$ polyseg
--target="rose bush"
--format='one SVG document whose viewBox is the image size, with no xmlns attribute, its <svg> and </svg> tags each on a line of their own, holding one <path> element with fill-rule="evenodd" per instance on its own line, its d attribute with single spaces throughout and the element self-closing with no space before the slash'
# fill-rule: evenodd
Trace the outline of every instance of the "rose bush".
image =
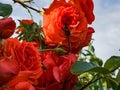
<svg viewBox="0 0 120 90">
<path fill-rule="evenodd" d="M 113 56 L 106 61 L 104 65 L 102 60 L 95 55 L 95 50 L 90 41 L 93 33 L 94 33 L 94 29 L 90 26 L 95 18 L 93 12 L 94 6 L 92 0 L 54 0 L 48 8 L 43 8 L 43 12 L 33 7 L 34 1 L 37 2 L 37 0 L 13 0 L 15 4 L 16 2 L 22 5 L 29 13 L 31 17 L 29 20 L 25 19 L 19 20 L 19 25 L 16 32 L 17 32 L 18 36 L 13 38 L 10 38 L 13 33 L 14 33 L 16 24 L 12 18 L 9 18 L 9 16 L 12 11 L 11 5 L 5 4 L 0 3 L 0 16 L 2 16 L 2 19 L 0 19 L 0 90 L 85 90 L 83 89 L 90 90 L 102 90 L 105 88 L 109 88 L 115 90 L 119 90 L 120 84 L 120 69 L 119 71 L 120 63 L 120 56 Z M 43 22 L 39 24 L 33 21 L 34 16 L 30 10 L 34 10 L 43 16 Z M 112 77 L 115 72 L 116 75 L 116 70 L 118 70 L 117 76 Z M 88 49 L 81 49 L 86 46 L 87 46 L 88 44 Z"/>
</svg>

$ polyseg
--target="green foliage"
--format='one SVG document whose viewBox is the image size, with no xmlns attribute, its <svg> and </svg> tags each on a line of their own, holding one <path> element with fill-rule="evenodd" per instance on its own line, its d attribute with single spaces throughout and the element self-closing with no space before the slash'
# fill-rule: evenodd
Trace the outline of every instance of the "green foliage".
<svg viewBox="0 0 120 90">
<path fill-rule="evenodd" d="M 95 55 L 95 48 L 91 45 L 93 44 L 90 44 L 87 49 L 85 49 L 81 52 L 79 56 L 79 60 L 75 63 L 72 65 L 71 72 L 76 75 L 78 75 L 79 81 L 76 87 L 76 90 L 110 90 L 108 89 L 113 90 L 120 90 L 120 69 L 119 71 L 120 63 L 120 56 L 112 56 L 107 60 L 106 61 L 104 65 L 103 64 L 103 60 L 99 58 Z M 117 70 L 118 72 L 118 73 L 116 72 Z"/>
<path fill-rule="evenodd" d="M 99 65 L 97 66 L 102 66 L 103 64 L 103 62 L 100 58 L 96 57 L 91 57 L 90 60 L 91 63 L 95 62 Z"/>
<path fill-rule="evenodd" d="M 8 4 L 6 4 L 0 3 L 0 16 L 4 17 L 4 18 L 9 16 L 12 12 L 12 6 Z"/>
<path fill-rule="evenodd" d="M 115 90 L 119 84 L 115 79 L 116 78 L 108 77 L 106 79 L 107 84 L 107 88 L 113 88 L 111 89 Z"/>
<path fill-rule="evenodd" d="M 94 68 L 93 68 L 87 71 L 91 72 L 95 72 L 101 74 L 107 74 L 111 72 L 109 70 L 104 68 L 105 67 L 96 67 Z"/>
<path fill-rule="evenodd" d="M 30 24 L 26 24 L 21 21 L 20 20 L 21 25 L 17 28 L 20 29 L 22 28 L 23 29 L 20 33 L 18 37 L 20 41 L 21 40 L 26 40 L 28 42 L 37 41 L 41 41 L 39 40 L 40 38 L 41 30 L 40 32 L 41 28 L 42 27 L 40 27 L 35 23 Z"/>
<path fill-rule="evenodd" d="M 79 61 L 78 61 L 74 63 L 71 69 L 71 72 L 74 74 L 78 75 L 79 73 L 79 75 L 85 72 L 94 72 L 104 74 L 110 73 L 111 72 L 107 69 L 102 67 L 94 67 L 91 63 Z"/>
<path fill-rule="evenodd" d="M 120 68 L 119 70 L 116 77 L 117 82 L 119 82 L 120 84 Z"/>
<path fill-rule="evenodd" d="M 71 72 L 74 74 L 81 74 L 89 70 L 94 67 L 92 64 L 86 62 L 78 61 L 74 63 L 71 69 Z"/>
<path fill-rule="evenodd" d="M 111 71 L 113 71 L 120 67 L 120 56 L 113 56 L 109 58 L 105 63 L 104 67 L 110 70 Z"/>
<path fill-rule="evenodd" d="M 120 90 L 120 82 L 118 86 L 115 90 Z"/>
</svg>

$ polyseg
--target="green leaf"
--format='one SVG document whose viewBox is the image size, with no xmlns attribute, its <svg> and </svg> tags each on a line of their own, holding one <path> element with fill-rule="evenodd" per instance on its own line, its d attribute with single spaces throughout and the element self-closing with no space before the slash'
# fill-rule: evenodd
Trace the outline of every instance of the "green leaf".
<svg viewBox="0 0 120 90">
<path fill-rule="evenodd" d="M 95 68 L 91 68 L 91 69 L 87 71 L 92 72 L 94 72 L 103 74 L 107 74 L 111 72 L 107 69 L 102 67 L 93 67 Z"/>
<path fill-rule="evenodd" d="M 57 48 L 57 47 L 52 50 L 58 53 L 61 54 L 67 53 L 66 52 L 68 51 L 63 50 L 65 49 L 59 48 Z"/>
<path fill-rule="evenodd" d="M 22 40 L 26 40 L 28 42 L 35 41 L 39 42 L 41 39 L 40 32 L 41 34 L 40 29 L 40 27 L 36 24 L 38 23 L 35 23 L 27 24 L 19 20 L 20 24 L 21 24 L 18 28 L 18 29 L 23 27 L 25 29 L 21 31 L 18 37 L 18 38 Z"/>
<path fill-rule="evenodd" d="M 90 49 L 94 54 L 95 50 L 94 45 L 93 47 L 91 44 Z"/>
<path fill-rule="evenodd" d="M 111 57 L 106 61 L 104 66 L 105 68 L 110 70 L 111 71 L 112 71 L 120 67 L 120 56 L 113 56 Z"/>
<path fill-rule="evenodd" d="M 8 4 L 6 4 L 0 3 L 0 16 L 4 17 L 8 17 L 12 12 L 12 6 Z"/>
<path fill-rule="evenodd" d="M 97 62 L 99 66 L 102 66 L 103 62 L 100 58 L 94 57 L 90 59 L 90 62 Z"/>
<path fill-rule="evenodd" d="M 107 83 L 107 87 L 109 88 L 113 88 L 111 89 L 115 90 L 119 84 L 114 78 L 110 77 L 109 77 L 107 78 L 106 79 Z"/>
<path fill-rule="evenodd" d="M 119 70 L 116 77 L 116 79 L 120 84 L 120 70 Z"/>
<path fill-rule="evenodd" d="M 72 73 L 77 75 L 80 74 L 81 74 L 91 69 L 92 67 L 93 69 L 93 65 L 89 63 L 80 61 L 75 62 L 72 66 L 71 71 Z"/>
<path fill-rule="evenodd" d="M 76 85 L 75 90 L 80 90 L 78 89 L 82 86 L 81 82 L 78 82 Z"/>
<path fill-rule="evenodd" d="M 72 73 L 77 75 L 80 74 L 87 72 L 94 72 L 96 73 L 107 74 L 111 72 L 107 69 L 103 67 L 94 67 L 91 63 L 79 61 L 75 62 L 72 66 L 71 71 Z"/>
<path fill-rule="evenodd" d="M 119 84 L 115 90 L 120 90 L 120 82 Z"/>
<path fill-rule="evenodd" d="M 103 84 L 101 78 L 98 82 L 99 84 L 100 90 L 105 90 L 103 88 Z"/>
</svg>

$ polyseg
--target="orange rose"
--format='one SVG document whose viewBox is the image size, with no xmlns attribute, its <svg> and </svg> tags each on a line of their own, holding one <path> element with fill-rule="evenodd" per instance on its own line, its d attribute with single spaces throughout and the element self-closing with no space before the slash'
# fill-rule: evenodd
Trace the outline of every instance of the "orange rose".
<svg viewBox="0 0 120 90">
<path fill-rule="evenodd" d="M 93 13 L 94 5 L 92 0 L 79 0 L 81 7 L 84 12 L 88 22 L 90 24 L 94 21 L 95 17 Z"/>
<path fill-rule="evenodd" d="M 6 19 L 1 19 L 0 22 L 0 38 L 6 39 L 7 38 L 8 38 L 14 33 L 16 26 L 15 22 L 11 19 L 13 18 L 4 18 Z"/>
<path fill-rule="evenodd" d="M 41 74 L 42 73 L 41 66 L 41 59 L 39 55 L 39 53 L 35 46 L 34 47 L 34 43 L 30 42 L 24 42 L 26 41 L 23 42 L 19 45 L 17 46 L 15 50 L 15 54 L 17 58 L 17 61 L 19 64 L 20 71 L 26 71 L 24 70 L 32 71 L 34 73 L 33 77 L 36 78 L 38 78 Z"/>
<path fill-rule="evenodd" d="M 28 88 L 31 88 L 29 87 L 34 88 L 32 85 L 35 84 L 33 85 L 37 84 L 37 82 L 35 78 L 34 80 L 32 76 L 34 75 L 34 72 L 30 71 L 20 71 L 16 77 L 15 77 L 10 81 L 6 84 L 11 90 L 29 90 Z M 27 86 L 22 84 L 25 84 L 26 82 Z M 25 88 L 25 87 L 26 87 L 27 88 Z M 34 90 L 34 89 L 33 88 L 33 90 Z M 23 89 L 23 88 L 24 88 L 24 89 Z"/>
<path fill-rule="evenodd" d="M 89 31 L 88 30 L 87 26 L 89 22 L 88 21 L 86 16 L 83 10 L 81 5 L 80 5 L 78 0 L 70 0 L 69 2 L 65 2 L 65 0 L 54 0 L 54 1 L 48 9 L 45 9 L 44 15 L 43 18 L 43 31 L 45 35 L 45 42 L 50 46 L 54 44 L 56 47 L 56 45 L 60 45 L 65 49 L 68 51 L 76 52 L 76 50 L 79 51 L 83 48 L 82 47 L 86 46 L 85 41 Z M 92 38 L 90 37 L 89 37 L 90 39 Z"/>
<path fill-rule="evenodd" d="M 34 45 L 34 43 L 26 42 L 25 41 L 21 43 L 18 39 L 14 38 L 16 39 L 8 38 L 10 39 L 6 39 L 4 45 L 2 47 L 4 48 L 0 48 L 1 49 L 0 51 L 2 51 L 0 57 L 0 85 L 2 85 L 6 84 L 13 90 L 14 90 L 15 86 L 20 82 L 24 82 L 29 81 L 30 85 L 38 83 L 36 81 L 40 76 L 42 73 L 41 63 L 41 59 L 38 51 Z"/>
<path fill-rule="evenodd" d="M 20 68 L 18 75 L 15 76 L 17 77 L 15 77 L 10 81 L 6 84 L 12 89 L 14 89 L 19 82 L 24 82 L 29 81 L 30 84 L 33 85 L 31 84 L 36 84 L 37 80 L 40 76 L 42 73 L 41 63 L 41 59 L 38 51 L 34 45 L 34 43 L 30 42 L 26 42 L 24 41 L 18 45 L 17 46 L 14 51 L 15 52 L 16 60 L 17 61 L 19 65 L 19 70 Z"/>
</svg>

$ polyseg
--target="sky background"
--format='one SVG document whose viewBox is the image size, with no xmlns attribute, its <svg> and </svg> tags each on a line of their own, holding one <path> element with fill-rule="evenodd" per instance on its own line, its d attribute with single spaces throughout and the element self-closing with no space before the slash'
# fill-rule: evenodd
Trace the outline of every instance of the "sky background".
<svg viewBox="0 0 120 90">
<path fill-rule="evenodd" d="M 95 33 L 93 35 L 94 40 L 93 44 L 95 48 L 96 55 L 104 60 L 108 59 L 110 56 L 115 55 L 120 55 L 120 50 L 119 52 L 120 46 L 120 0 L 93 0 L 94 2 L 94 8 L 95 20 L 92 24 L 91 26 L 94 27 L 95 31 Z M 11 1 L 13 0 L 0 0 L 0 2 L 10 4 L 13 6 L 13 11 L 11 15 L 11 17 L 12 17 L 16 20 L 26 19 L 30 19 L 30 16 L 27 11 L 18 4 L 15 4 Z M 48 7 L 50 3 L 53 0 L 34 0 L 38 3 L 35 6 L 36 8 L 40 7 L 38 8 Z M 39 22 L 41 20 L 41 16 L 36 13 L 37 12 L 31 12 L 33 13 L 33 17 L 36 22 Z"/>
</svg>

